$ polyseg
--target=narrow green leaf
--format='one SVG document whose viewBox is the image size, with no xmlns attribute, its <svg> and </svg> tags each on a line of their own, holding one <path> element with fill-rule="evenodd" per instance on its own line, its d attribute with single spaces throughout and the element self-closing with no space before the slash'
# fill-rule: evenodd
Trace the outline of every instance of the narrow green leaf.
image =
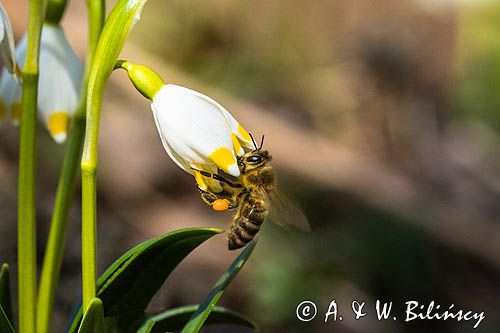
<svg viewBox="0 0 500 333">
<path fill-rule="evenodd" d="M 99 298 L 95 298 L 90 301 L 89 306 L 83 317 L 82 322 L 78 331 L 80 333 L 100 333 L 105 332 L 104 315 L 104 311 L 102 302 Z"/>
<path fill-rule="evenodd" d="M 14 333 L 14 329 L 5 312 L 1 304 L 0 306 L 0 332 L 5 333 Z"/>
<path fill-rule="evenodd" d="M 137 332 L 138 333 L 161 333 L 181 330 L 197 309 L 199 305 L 192 305 L 171 309 L 149 318 L 148 318 Z M 242 315 L 238 313 L 225 308 L 216 306 L 212 311 L 206 320 L 206 324 L 233 324 L 251 328 L 255 330 L 256 326 Z"/>
<path fill-rule="evenodd" d="M 134 26 L 140 18 L 144 6 L 148 0 L 119 0 L 114 6 L 105 23 L 96 49 L 89 81 L 89 89 L 98 81 L 106 81 L 112 71 L 125 42 L 129 34 Z"/>
<path fill-rule="evenodd" d="M 144 311 L 152 298 L 170 274 L 185 257 L 200 244 L 214 235 L 224 231 L 213 228 L 191 228 L 178 230 L 144 242 L 136 246 L 124 254 L 107 269 L 97 282 L 97 293 L 104 305 L 104 311 L 105 317 L 113 317 L 120 328 L 125 331 L 136 330 L 145 317 Z M 82 313 L 80 308 L 68 331 L 75 332 L 81 320 Z"/>
<path fill-rule="evenodd" d="M 181 333 L 194 333 L 199 331 L 205 322 L 223 293 L 225 289 L 241 269 L 251 254 L 256 244 L 256 239 L 252 240 L 246 247 L 217 282 L 192 316 L 189 321 L 183 329 Z"/>
<path fill-rule="evenodd" d="M 10 282 L 10 275 L 9 268 L 8 264 L 4 263 L 0 270 L 0 303 L 8 319 L 11 323 L 13 322 L 12 307 L 11 299 Z"/>
</svg>

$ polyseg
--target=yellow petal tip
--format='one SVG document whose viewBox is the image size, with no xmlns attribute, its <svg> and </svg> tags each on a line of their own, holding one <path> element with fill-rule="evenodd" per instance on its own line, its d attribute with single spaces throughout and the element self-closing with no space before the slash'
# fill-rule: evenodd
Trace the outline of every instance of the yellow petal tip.
<svg viewBox="0 0 500 333">
<path fill-rule="evenodd" d="M 220 169 L 232 175 L 233 176 L 238 177 L 240 174 L 239 170 L 237 166 L 235 157 L 228 148 L 222 147 L 215 150 L 209 157 L 216 165 Z"/>
<path fill-rule="evenodd" d="M 49 116 L 48 121 L 48 129 L 51 135 L 56 142 L 57 143 L 62 143 L 66 141 L 67 135 L 67 131 L 69 124 L 69 117 L 68 113 L 64 112 L 55 112 Z"/>
<path fill-rule="evenodd" d="M 236 135 L 235 134 L 231 134 L 232 144 L 233 142 L 233 148 L 235 152 L 238 156 L 240 156 L 244 154 L 244 151 L 241 145 L 240 144 L 238 139 Z"/>
<path fill-rule="evenodd" d="M 11 107 L 11 114 L 12 124 L 16 127 L 18 127 L 20 122 L 21 112 L 21 102 L 14 102 Z"/>
<path fill-rule="evenodd" d="M 240 125 L 238 125 L 238 131 L 241 137 L 245 140 L 250 143 L 252 142 L 252 139 L 249 133 Z"/>
<path fill-rule="evenodd" d="M 6 110 L 5 104 L 2 99 L 1 97 L 0 100 L 0 122 L 5 118 Z"/>
</svg>

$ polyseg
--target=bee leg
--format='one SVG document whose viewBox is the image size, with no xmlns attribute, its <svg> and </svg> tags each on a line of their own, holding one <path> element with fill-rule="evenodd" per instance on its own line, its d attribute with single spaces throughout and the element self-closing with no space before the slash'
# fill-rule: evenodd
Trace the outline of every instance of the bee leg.
<svg viewBox="0 0 500 333">
<path fill-rule="evenodd" d="M 215 210 L 221 210 L 214 208 L 214 204 L 218 200 L 227 200 L 228 206 L 226 210 L 230 210 L 238 207 L 239 199 L 241 197 L 241 193 L 235 196 L 230 193 L 226 191 L 221 192 L 216 194 L 212 192 L 204 190 L 198 187 L 198 191 L 200 192 L 202 200 L 209 206 Z"/>
<path fill-rule="evenodd" d="M 199 190 L 202 199 L 208 206 L 212 207 L 213 203 L 218 199 L 220 199 L 213 193 L 208 191 L 202 190 L 199 186 L 198 188 L 198 192 Z"/>
<path fill-rule="evenodd" d="M 240 198 L 241 200 L 242 195 L 246 193 L 246 191 L 242 191 L 235 196 L 234 195 L 230 195 L 230 197 L 225 199 L 229 200 L 229 209 L 233 209 L 238 207 L 240 203 Z"/>
<path fill-rule="evenodd" d="M 243 185 L 241 184 L 235 183 L 225 178 L 224 177 L 217 174 L 212 174 L 212 178 L 214 178 L 214 179 L 222 182 L 233 188 L 243 188 Z"/>
<path fill-rule="evenodd" d="M 231 187 L 236 188 L 242 188 L 243 186 L 242 184 L 238 184 L 231 181 L 218 174 L 214 174 L 204 171 L 193 168 L 190 168 L 195 171 L 201 175 L 205 177 L 210 177 L 214 179 L 222 182 L 226 184 Z"/>
<path fill-rule="evenodd" d="M 218 193 L 222 191 L 223 191 L 223 187 L 222 187 L 220 182 L 216 181 L 212 178 L 208 178 L 204 176 L 199 172 L 195 170 L 194 174 L 196 183 L 199 188 L 203 190 Z"/>
</svg>

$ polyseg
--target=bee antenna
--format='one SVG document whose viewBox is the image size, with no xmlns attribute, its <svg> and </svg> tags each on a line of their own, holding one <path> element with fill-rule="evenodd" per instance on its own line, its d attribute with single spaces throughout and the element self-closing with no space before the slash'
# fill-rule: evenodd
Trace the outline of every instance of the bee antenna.
<svg viewBox="0 0 500 333">
<path fill-rule="evenodd" d="M 262 137 L 259 149 L 261 149 L 263 146 L 265 135 L 262 135 Z"/>
<path fill-rule="evenodd" d="M 252 134 L 250 132 L 249 134 L 252 140 L 254 146 L 257 151 L 258 147 L 254 138 Z"/>
</svg>

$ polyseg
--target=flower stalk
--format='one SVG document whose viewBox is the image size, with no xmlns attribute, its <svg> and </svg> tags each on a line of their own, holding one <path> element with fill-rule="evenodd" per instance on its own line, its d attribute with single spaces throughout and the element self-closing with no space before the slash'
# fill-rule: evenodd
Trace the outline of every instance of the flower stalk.
<svg viewBox="0 0 500 333">
<path fill-rule="evenodd" d="M 34 333 L 36 324 L 36 284 L 37 280 L 36 265 L 36 189 L 35 185 L 36 167 L 36 132 L 38 79 L 39 67 L 38 69 L 41 32 L 44 14 L 44 1 L 30 0 L 29 5 L 28 34 L 28 45 L 26 58 L 22 75 L 23 79 L 21 126 L 20 137 L 19 174 L 18 193 L 18 279 L 19 301 L 19 333 Z"/>
<path fill-rule="evenodd" d="M 68 215 L 74 193 L 79 159 L 80 161 L 85 131 L 85 99 L 82 98 L 74 119 L 73 125 L 63 163 L 56 196 L 49 235 L 42 269 L 38 299 L 37 333 L 50 333 L 50 324 L 56 287 L 58 283 L 65 243 L 68 220 Z M 89 44 L 84 78 L 82 86 L 82 96 L 86 96 L 86 84 L 97 42 L 104 23 L 105 7 L 105 0 L 86 0 L 89 20 Z"/>
<path fill-rule="evenodd" d="M 97 45 L 88 80 L 86 99 L 86 123 L 85 138 L 81 164 L 82 178 L 82 295 L 83 308 L 85 312 L 91 301 L 96 295 L 97 237 L 96 186 L 97 150 L 102 97 L 106 83 L 114 68 L 116 62 L 130 31 L 139 18 L 143 7 L 147 0 L 120 0 L 114 7 L 106 21 Z"/>
<path fill-rule="evenodd" d="M 67 2 L 67 0 L 48 0 L 47 4 L 47 8 L 45 18 L 45 22 L 51 24 L 58 25 L 60 22 L 64 14 L 66 8 Z"/>
</svg>

